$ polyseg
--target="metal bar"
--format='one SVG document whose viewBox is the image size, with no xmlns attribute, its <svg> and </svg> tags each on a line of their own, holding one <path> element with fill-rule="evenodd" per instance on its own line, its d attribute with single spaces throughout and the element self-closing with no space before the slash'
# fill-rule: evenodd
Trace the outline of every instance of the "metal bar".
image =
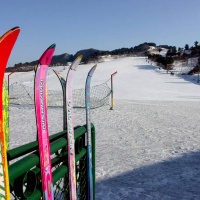
<svg viewBox="0 0 200 200">
<path fill-rule="evenodd" d="M 8 97 L 9 95 L 9 88 L 10 76 L 15 72 L 10 72 L 12 73 L 8 74 Z"/>
<path fill-rule="evenodd" d="M 29 155 L 16 162 L 15 163 L 10 165 L 8 171 L 9 169 L 9 176 L 10 182 L 12 182 L 18 177 L 22 175 L 38 164 L 39 164 L 39 156 L 35 154 L 30 154 L 32 155 Z"/>
<path fill-rule="evenodd" d="M 111 106 L 110 110 L 113 110 L 114 108 L 114 101 L 113 92 L 114 94 L 113 85 L 113 78 L 117 73 L 117 71 L 112 74 L 111 75 Z"/>
<path fill-rule="evenodd" d="M 33 141 L 35 142 L 32 142 L 10 150 L 7 153 L 7 157 L 8 161 L 10 161 L 21 156 L 29 153 L 35 150 L 37 150 L 38 146 L 38 142 L 37 141 Z M 81 127 L 78 126 L 74 128 L 75 134 L 75 139 L 76 139 L 82 135 L 86 132 L 86 130 L 85 126 Z M 56 140 L 61 137 L 66 136 L 66 130 L 60 132 L 50 136 L 50 142 L 52 142 Z"/>
<path fill-rule="evenodd" d="M 38 142 L 36 141 L 32 142 L 21 146 L 19 147 L 17 147 L 8 151 L 7 154 L 8 160 L 10 161 L 21 156 L 29 153 L 33 151 L 37 150 L 38 146 Z M 50 141 L 52 142 L 61 137 L 65 135 L 66 135 L 66 131 L 61 131 L 63 132 L 60 132 L 51 136 L 50 137 Z"/>
</svg>

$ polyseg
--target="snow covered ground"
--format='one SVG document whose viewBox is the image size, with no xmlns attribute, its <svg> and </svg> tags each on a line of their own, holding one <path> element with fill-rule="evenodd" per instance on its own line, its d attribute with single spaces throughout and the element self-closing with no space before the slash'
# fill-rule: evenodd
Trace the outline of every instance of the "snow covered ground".
<svg viewBox="0 0 200 200">
<path fill-rule="evenodd" d="M 96 128 L 96 187 L 96 200 L 130 200 L 139 199 L 152 200 L 156 199 L 161 200 L 200 199 L 200 122 L 199 112 L 200 108 L 200 86 L 189 79 L 185 79 L 179 76 L 173 76 L 158 68 L 147 63 L 145 58 L 128 57 L 99 63 L 92 79 L 92 85 L 100 84 L 108 80 L 111 74 L 117 71 L 117 75 L 114 78 L 114 93 L 115 103 L 114 110 L 110 110 L 110 106 L 106 106 L 92 110 L 92 120 Z M 11 148 L 18 146 L 36 139 L 36 132 L 34 111 L 33 107 L 11 105 L 10 110 L 10 132 Z M 62 130 L 62 109 L 58 107 L 50 107 L 48 111 L 50 135 Z M 88 65 L 80 65 L 76 73 L 74 84 L 74 88 L 83 88 L 84 86 L 87 73 L 93 64 Z M 19 80 L 31 85 L 33 82 L 33 72 L 12 74 L 10 81 L 11 83 Z M 48 79 L 48 90 L 61 90 L 59 82 L 50 67 Z M 81 125 L 85 124 L 85 111 L 82 109 L 75 109 L 75 125 Z M 65 77 L 67 69 L 63 70 L 63 66 L 58 68 Z"/>
</svg>

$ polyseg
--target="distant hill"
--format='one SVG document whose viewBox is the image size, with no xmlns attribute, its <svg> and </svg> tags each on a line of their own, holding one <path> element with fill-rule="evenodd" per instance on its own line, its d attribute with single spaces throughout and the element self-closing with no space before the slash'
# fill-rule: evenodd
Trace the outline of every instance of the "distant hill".
<svg viewBox="0 0 200 200">
<path fill-rule="evenodd" d="M 74 56 L 76 57 L 80 55 L 82 55 L 84 57 L 89 57 L 93 54 L 98 54 L 102 51 L 95 49 L 91 48 L 89 49 L 81 50 L 77 52 Z"/>
<path fill-rule="evenodd" d="M 6 69 L 6 72 L 17 72 L 24 71 L 22 72 L 28 71 L 32 71 L 37 64 L 38 64 L 38 60 L 35 61 L 22 63 L 15 64 L 15 66 L 14 67 L 10 67 Z M 53 56 L 51 63 L 51 65 L 58 66 L 63 65 L 67 65 L 68 62 L 72 62 L 74 60 L 74 56 L 66 53 L 63 54 L 59 55 L 57 55 Z"/>
<path fill-rule="evenodd" d="M 51 64 L 54 65 L 64 65 L 68 62 L 72 62 L 74 60 L 74 56 L 66 53 L 63 54 L 59 55 L 57 55 L 53 56 Z"/>
<path fill-rule="evenodd" d="M 83 63 L 87 63 L 92 60 L 96 60 L 98 56 L 102 55 L 102 52 L 105 52 L 103 51 L 91 48 L 89 49 L 81 50 L 77 52 L 74 56 L 74 58 L 75 58 L 80 55 L 81 55 L 83 56 L 82 61 Z"/>
<path fill-rule="evenodd" d="M 151 51 L 153 46 L 154 51 L 159 49 L 161 46 L 166 48 L 169 46 L 165 45 L 156 46 L 156 43 L 148 43 L 146 42 L 144 43 L 134 47 L 128 48 L 123 48 L 117 49 L 110 51 L 99 50 L 91 48 L 78 51 L 75 55 L 64 53 L 60 55 L 57 55 L 53 56 L 51 64 L 53 66 L 68 65 L 68 62 L 72 62 L 77 56 L 81 55 L 83 56 L 82 61 L 84 63 L 93 62 L 98 61 L 101 56 L 110 55 L 129 55 L 140 56 L 144 56 L 148 55 Z M 34 60 L 36 61 L 21 63 L 15 64 L 14 67 L 10 67 L 6 69 L 7 72 L 32 71 L 37 64 L 38 64 L 38 60 Z"/>
</svg>

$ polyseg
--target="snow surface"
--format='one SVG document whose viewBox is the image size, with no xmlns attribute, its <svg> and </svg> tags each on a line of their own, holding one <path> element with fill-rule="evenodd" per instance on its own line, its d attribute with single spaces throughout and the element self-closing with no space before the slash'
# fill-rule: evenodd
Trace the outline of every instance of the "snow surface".
<svg viewBox="0 0 200 200">
<path fill-rule="evenodd" d="M 200 86 L 189 79 L 182 78 L 181 76 L 173 76 L 158 68 L 147 63 L 145 58 L 126 57 L 99 63 L 92 79 L 92 85 L 100 84 L 108 80 L 111 74 L 117 71 L 117 75 L 113 77 L 114 83 L 114 97 L 115 101 L 114 110 L 110 110 L 110 106 L 105 106 L 91 111 L 92 119 L 96 129 L 96 200 L 130 200 L 139 199 L 152 200 L 156 199 L 160 200 L 183 199 L 200 199 L 200 136 L 199 132 L 200 128 L 199 118 L 200 102 Z M 10 105 L 10 134 L 11 148 L 33 141 L 36 137 L 36 131 L 34 111 L 33 107 Z M 57 107 L 49 107 L 48 112 L 50 135 L 62 130 L 62 109 Z M 74 84 L 74 88 L 84 88 L 85 80 L 87 74 L 89 70 L 93 65 L 80 65 L 76 73 Z M 13 74 L 10 78 L 11 84 L 17 81 L 24 82 L 24 84 L 33 84 L 33 72 Z M 60 84 L 57 78 L 53 73 L 51 68 L 49 68 L 48 75 L 48 90 L 61 90 Z M 85 109 L 75 109 L 75 125 L 81 125 L 85 124 Z M 67 68 L 59 67 L 55 67 L 65 76 L 67 72 Z"/>
</svg>

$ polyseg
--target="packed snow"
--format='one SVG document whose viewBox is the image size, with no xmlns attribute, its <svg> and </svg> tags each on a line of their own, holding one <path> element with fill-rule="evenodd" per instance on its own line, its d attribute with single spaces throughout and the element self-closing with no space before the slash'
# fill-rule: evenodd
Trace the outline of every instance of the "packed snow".
<svg viewBox="0 0 200 200">
<path fill-rule="evenodd" d="M 138 57 L 124 57 L 126 58 L 113 59 L 97 64 L 97 68 L 92 79 L 92 85 L 97 85 L 109 80 L 112 73 L 117 71 L 117 75 L 113 77 L 114 85 L 114 109 L 110 111 L 110 105 L 91 110 L 92 120 L 96 129 L 96 200 L 130 200 L 139 199 L 152 200 L 156 199 L 161 200 L 200 199 L 200 136 L 199 132 L 200 128 L 200 119 L 199 115 L 200 105 L 200 85 L 193 79 L 183 76 L 173 75 L 147 62 L 146 58 Z M 10 144 L 11 148 L 27 143 L 36 139 L 36 129 L 34 111 L 34 107 L 19 105 L 14 105 L 10 104 Z M 62 108 L 58 107 L 48 107 L 49 129 L 51 135 L 62 130 Z M 79 66 L 74 78 L 74 88 L 84 88 L 86 76 L 93 64 Z M 14 73 L 10 78 L 10 84 L 18 81 L 31 86 L 33 82 L 34 71 L 25 73 Z M 49 90 L 61 90 L 60 82 L 52 71 L 53 68 L 49 68 L 47 81 Z M 75 125 L 81 125 L 85 124 L 85 109 L 74 109 L 75 118 L 74 119 Z M 53 67 L 66 76 L 67 68 L 59 67 Z"/>
</svg>

